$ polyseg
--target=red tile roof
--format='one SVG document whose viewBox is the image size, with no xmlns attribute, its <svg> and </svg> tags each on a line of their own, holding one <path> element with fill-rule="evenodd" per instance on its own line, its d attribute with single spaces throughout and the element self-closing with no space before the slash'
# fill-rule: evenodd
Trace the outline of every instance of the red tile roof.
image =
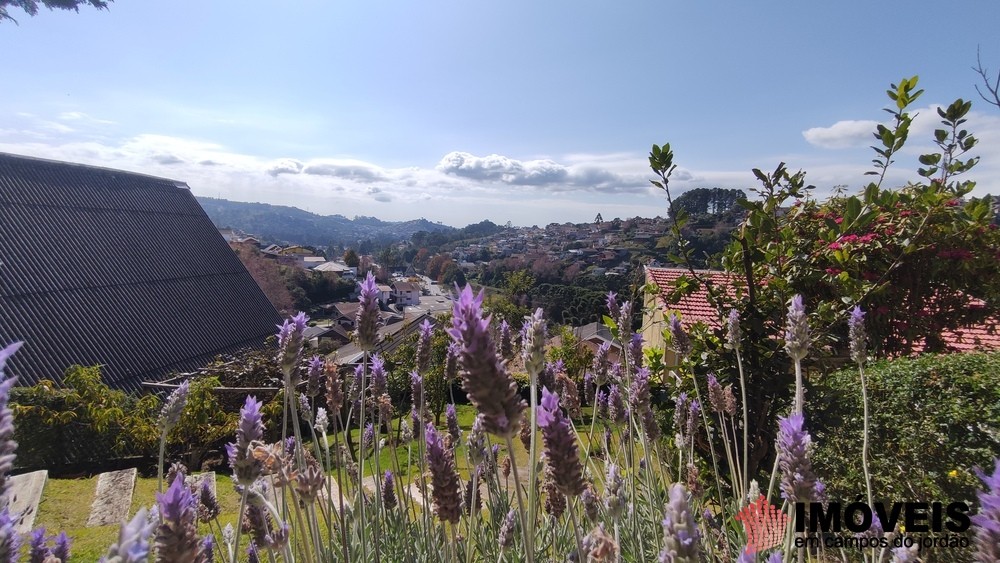
<svg viewBox="0 0 1000 563">
<path fill-rule="evenodd" d="M 677 279 L 681 276 L 691 276 L 690 271 L 685 269 L 651 268 L 646 267 L 646 282 L 655 284 L 659 289 L 657 302 L 661 308 L 679 313 L 684 324 L 703 322 L 714 329 L 722 325 L 718 313 L 708 302 L 708 293 L 704 285 L 675 304 L 669 303 L 669 295 Z M 720 287 L 732 285 L 734 279 L 732 275 L 726 272 L 711 270 L 694 270 L 699 276 Z"/>
<path fill-rule="evenodd" d="M 722 325 L 717 311 L 708 303 L 706 288 L 702 287 L 674 304 L 668 302 L 669 293 L 675 281 L 682 275 L 691 276 L 687 269 L 657 268 L 646 268 L 646 282 L 655 284 L 661 289 L 657 299 L 658 305 L 666 311 L 678 312 L 685 324 L 697 322 L 703 322 L 713 329 Z M 958 352 L 966 352 L 987 349 L 1000 349 L 1000 319 L 991 318 L 976 326 L 970 326 L 942 332 L 941 336 L 948 350 Z M 711 270 L 695 270 L 700 276 L 721 287 L 741 282 L 739 279 L 726 272 Z M 919 345 L 914 345 L 914 353 L 920 353 L 924 348 Z M 970 307 L 982 306 L 982 302 L 973 302 Z"/>
</svg>

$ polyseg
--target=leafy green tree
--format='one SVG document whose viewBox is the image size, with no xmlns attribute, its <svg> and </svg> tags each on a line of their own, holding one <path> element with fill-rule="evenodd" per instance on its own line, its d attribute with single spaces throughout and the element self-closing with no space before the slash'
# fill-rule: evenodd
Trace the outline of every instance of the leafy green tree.
<svg viewBox="0 0 1000 563">
<path fill-rule="evenodd" d="M 354 249 L 349 248 L 345 252 L 343 256 L 343 260 L 345 264 L 349 267 L 357 268 L 360 264 L 360 259 L 357 253 Z"/>
<path fill-rule="evenodd" d="M 38 12 L 40 4 L 49 9 L 58 9 L 79 11 L 79 6 L 84 5 L 89 5 L 99 9 L 107 9 L 108 3 L 114 0 L 40 0 L 0 0 L 0 21 L 7 20 L 17 22 L 8 12 L 8 7 L 20 8 L 30 16 L 35 16 Z"/>
</svg>

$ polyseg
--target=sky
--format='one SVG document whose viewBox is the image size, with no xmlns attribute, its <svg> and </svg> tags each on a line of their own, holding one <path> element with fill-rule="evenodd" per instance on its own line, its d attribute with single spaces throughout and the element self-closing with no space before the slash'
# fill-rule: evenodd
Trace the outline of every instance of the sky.
<svg viewBox="0 0 1000 563">
<path fill-rule="evenodd" d="M 18 23 L 1 22 L 0 151 L 129 170 L 184 181 L 195 195 L 294 206 L 320 214 L 365 215 L 390 220 L 427 219 L 458 227 L 485 219 L 522 225 L 667 214 L 665 194 L 651 186 L 647 157 L 652 144 L 671 143 L 678 166 L 670 183 L 673 196 L 696 187 L 753 188 L 753 167 L 771 171 L 782 161 L 805 175 L 821 198 L 839 185 L 858 192 L 870 178 L 872 131 L 888 118 L 886 88 L 915 74 L 925 92 L 915 105 L 911 141 L 890 170 L 887 186 L 916 180 L 917 156 L 931 150 L 937 108 L 959 98 L 975 101 L 966 127 L 981 140 L 974 153 L 983 159 L 967 176 L 979 183 L 975 194 L 1000 193 L 1000 110 L 981 101 L 975 91 L 977 48 L 994 78 L 1000 65 L 1000 4 L 994 0 L 939 2 L 921 0 L 720 2 L 548 0 L 382 1 L 115 0 L 109 10 L 41 11 L 33 18 L 11 8 Z"/>
</svg>

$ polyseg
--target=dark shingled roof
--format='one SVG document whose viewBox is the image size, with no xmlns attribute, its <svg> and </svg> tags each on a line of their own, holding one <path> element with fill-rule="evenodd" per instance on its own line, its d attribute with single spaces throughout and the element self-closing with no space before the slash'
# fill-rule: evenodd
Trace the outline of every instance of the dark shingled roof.
<svg viewBox="0 0 1000 563">
<path fill-rule="evenodd" d="M 71 364 L 102 365 L 105 381 L 113 387 L 138 392 L 143 380 L 158 380 L 172 371 L 197 369 L 218 355 L 261 344 L 281 319 L 184 183 L 145 175 L 0 153 L 0 345 L 21 339 L 27 343 L 8 363 L 9 371 L 19 376 L 23 386 L 45 378 L 57 381 Z"/>
</svg>

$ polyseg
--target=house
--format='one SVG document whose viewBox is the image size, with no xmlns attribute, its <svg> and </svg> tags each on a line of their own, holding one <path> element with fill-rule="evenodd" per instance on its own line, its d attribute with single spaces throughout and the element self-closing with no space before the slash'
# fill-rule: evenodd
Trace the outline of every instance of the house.
<svg viewBox="0 0 1000 563">
<path fill-rule="evenodd" d="M 600 322 L 594 322 L 578 327 L 573 327 L 572 332 L 579 342 L 593 353 L 596 354 L 599 347 L 605 343 L 610 345 L 608 357 L 611 364 L 621 361 L 621 347 L 615 340 L 611 334 L 610 329 Z"/>
<path fill-rule="evenodd" d="M 397 322 L 380 326 L 378 330 L 378 339 L 372 352 L 383 355 L 390 353 L 404 343 L 408 337 L 418 333 L 421 325 L 426 319 L 433 326 L 437 326 L 437 320 L 431 313 L 425 313 L 414 317 L 405 319 L 405 322 Z M 351 368 L 363 361 L 364 353 L 355 343 L 351 342 L 337 350 L 335 360 L 342 368 Z"/>
<path fill-rule="evenodd" d="M 381 306 L 386 306 L 392 296 L 393 291 L 391 287 L 387 285 L 383 284 L 377 284 L 379 295 L 378 299 Z"/>
<path fill-rule="evenodd" d="M 647 283 L 655 284 L 659 289 L 658 294 L 646 296 L 642 336 L 647 346 L 665 348 L 665 362 L 669 365 L 677 363 L 673 353 L 665 344 L 663 332 L 666 328 L 666 315 L 671 312 L 678 313 L 684 325 L 701 322 L 713 329 L 719 329 L 723 323 L 718 311 L 709 305 L 707 289 L 703 286 L 673 304 L 669 304 L 668 294 L 678 277 L 690 274 L 688 270 L 673 268 L 655 268 L 646 266 L 645 271 Z M 997 318 L 986 323 L 942 332 L 940 337 L 949 351 L 962 352 L 986 349 L 1000 349 L 1000 333 L 997 329 Z M 727 272 L 709 270 L 696 270 L 697 274 L 718 287 L 735 287 L 743 282 Z M 968 306 L 972 308 L 984 306 L 981 302 L 974 301 Z M 914 353 L 922 352 L 923 346 L 914 346 Z"/>
<path fill-rule="evenodd" d="M 23 386 L 47 379 L 60 383 L 63 372 L 73 364 L 102 366 L 103 381 L 113 388 L 141 392 L 143 381 L 156 381 L 176 371 L 195 371 L 218 356 L 262 345 L 282 319 L 196 200 L 186 183 L 128 172 L 0 153 L 0 346 L 16 340 L 26 343 L 7 365 Z"/>
<path fill-rule="evenodd" d="M 331 317 L 334 323 L 349 330 L 355 330 L 357 314 L 360 304 L 357 300 L 352 302 L 338 303 L 334 303 L 331 312 L 330 310 Z"/>
<path fill-rule="evenodd" d="M 334 324 L 329 326 L 315 326 L 307 327 L 303 335 L 304 340 L 310 347 L 318 347 L 324 344 L 344 345 L 350 342 L 351 336 L 343 327 L 338 324 Z"/>
<path fill-rule="evenodd" d="M 421 290 L 418 284 L 410 282 L 396 281 L 392 285 L 393 296 L 398 304 L 402 306 L 418 305 L 420 301 Z"/>
<path fill-rule="evenodd" d="M 328 261 L 313 267 L 314 271 L 329 272 L 335 273 L 344 279 L 356 279 L 357 273 L 357 268 L 348 266 L 342 262 L 336 261 Z"/>
</svg>

